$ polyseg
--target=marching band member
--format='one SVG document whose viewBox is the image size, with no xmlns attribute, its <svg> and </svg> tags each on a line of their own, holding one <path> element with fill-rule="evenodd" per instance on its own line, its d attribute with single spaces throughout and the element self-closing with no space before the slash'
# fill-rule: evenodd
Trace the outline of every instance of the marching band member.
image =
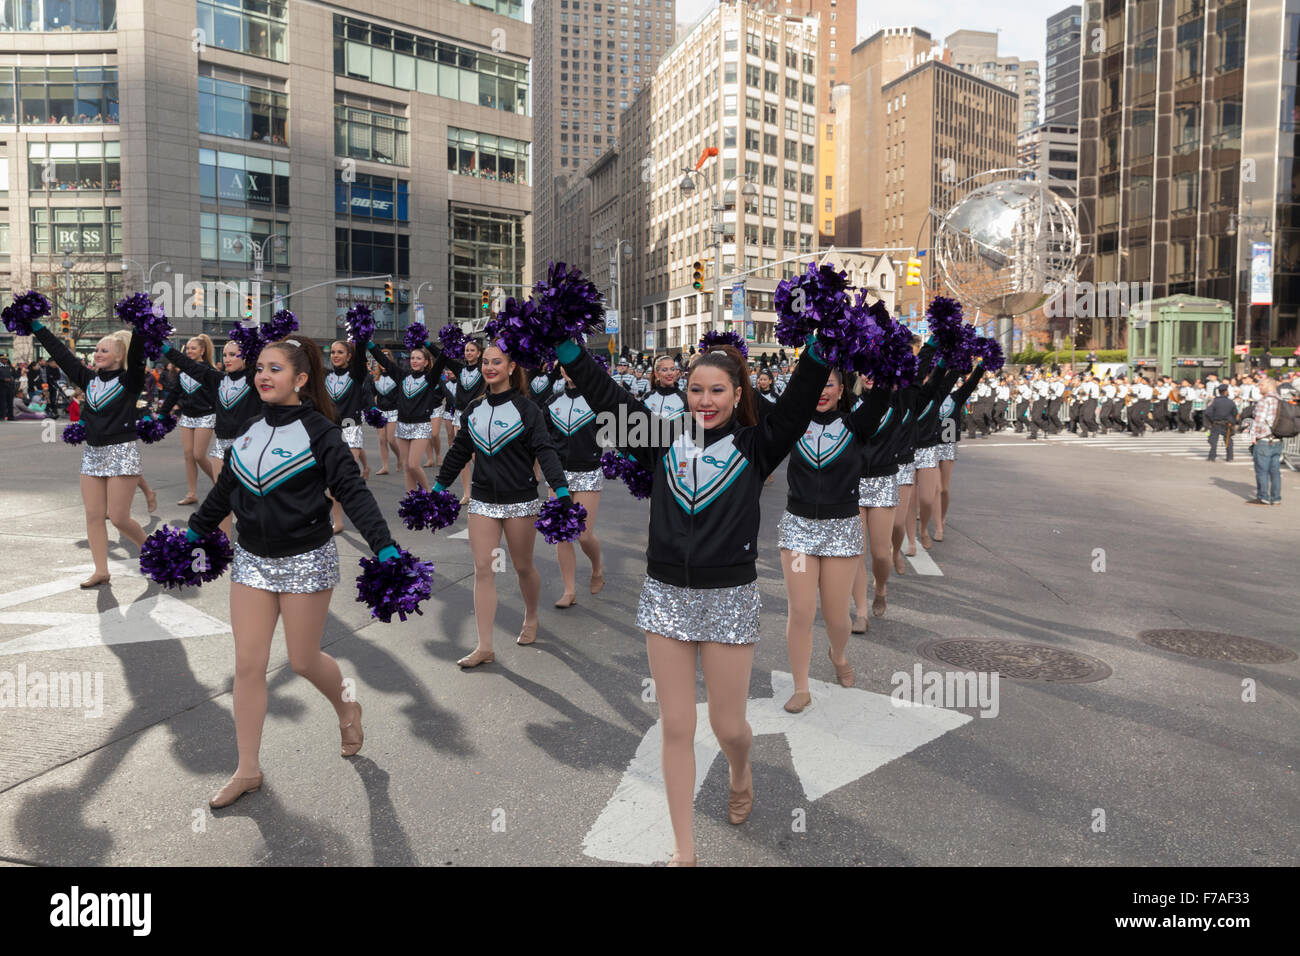
<svg viewBox="0 0 1300 956">
<path fill-rule="evenodd" d="M 1088 373 L 1075 391 L 1074 395 L 1076 403 L 1081 403 L 1080 421 L 1086 437 L 1090 438 L 1095 437 L 1098 429 L 1097 410 L 1100 393 L 1100 389 L 1093 374 Z"/>
<path fill-rule="evenodd" d="M 1041 371 L 1035 374 L 1031 382 L 1032 400 L 1029 412 L 1028 424 L 1029 430 L 1029 440 L 1037 440 L 1039 428 L 1048 431 L 1045 421 L 1049 404 L 1050 386 L 1048 381 Z"/>
<path fill-rule="evenodd" d="M 1194 428 L 1194 415 L 1196 402 L 1201 398 L 1201 391 L 1185 377 L 1179 389 L 1178 422 L 1178 432 L 1185 433 Z"/>
<path fill-rule="evenodd" d="M 1144 377 L 1138 376 L 1131 390 L 1134 401 L 1129 407 L 1129 432 L 1134 437 L 1143 437 L 1146 428 L 1149 409 L 1153 390 Z"/>
<path fill-rule="evenodd" d="M 1003 431 L 1006 426 L 1006 413 L 1010 400 L 1012 391 L 1009 378 L 1004 377 L 996 380 L 995 390 L 995 399 L 993 409 L 993 423 L 995 431 Z"/>
<path fill-rule="evenodd" d="M 1028 379 L 1022 377 L 1016 385 L 1015 389 L 1016 401 L 1014 413 L 1015 422 L 1014 429 L 1016 433 L 1024 432 L 1026 423 L 1030 420 L 1030 411 L 1034 399 L 1033 390 Z M 1033 435 L 1035 431 L 1031 429 L 1029 434 Z"/>
</svg>

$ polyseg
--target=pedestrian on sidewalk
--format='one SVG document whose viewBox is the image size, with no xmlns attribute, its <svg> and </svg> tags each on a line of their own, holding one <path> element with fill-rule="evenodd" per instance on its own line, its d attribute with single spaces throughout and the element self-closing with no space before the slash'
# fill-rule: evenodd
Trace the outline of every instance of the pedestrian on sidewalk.
<svg viewBox="0 0 1300 956">
<path fill-rule="evenodd" d="M 1209 427 L 1209 435 L 1207 439 L 1211 445 L 1207 461 L 1216 461 L 1218 442 L 1220 437 L 1224 438 L 1226 457 L 1226 461 L 1230 462 L 1234 459 L 1231 440 L 1232 430 L 1237 421 L 1238 412 L 1235 403 L 1228 397 L 1229 386 L 1221 383 L 1218 387 L 1218 395 L 1205 410 L 1205 420 Z"/>
<path fill-rule="evenodd" d="M 1246 433 L 1250 439 L 1256 484 L 1256 495 L 1254 499 L 1248 499 L 1246 503 L 1256 505 L 1281 505 L 1280 465 L 1283 440 L 1273 434 L 1280 411 L 1280 402 L 1274 382 L 1268 378 L 1262 378 L 1258 387 L 1262 395 L 1255 405 L 1250 426 Z"/>
</svg>

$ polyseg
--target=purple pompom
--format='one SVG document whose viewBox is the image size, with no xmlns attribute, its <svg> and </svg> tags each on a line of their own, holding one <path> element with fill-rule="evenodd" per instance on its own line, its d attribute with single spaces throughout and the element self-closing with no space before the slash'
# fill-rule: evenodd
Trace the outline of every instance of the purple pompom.
<svg viewBox="0 0 1300 956">
<path fill-rule="evenodd" d="M 280 309 L 274 313 L 269 323 L 263 326 L 263 336 L 266 343 L 282 340 L 299 329 L 299 324 L 294 313 L 287 309 Z"/>
<path fill-rule="evenodd" d="M 81 444 L 86 439 L 86 430 L 84 425 L 78 422 L 67 425 L 63 430 L 61 435 L 63 442 L 73 445 Z"/>
<path fill-rule="evenodd" d="M 370 341 L 373 337 L 376 326 L 373 317 L 373 310 L 366 303 L 354 303 L 347 311 L 345 319 L 348 339 L 355 345 L 362 345 Z"/>
<path fill-rule="evenodd" d="M 703 335 L 699 343 L 699 351 L 706 352 L 715 347 L 726 346 L 731 346 L 737 349 L 746 360 L 748 356 L 748 346 L 741 335 L 730 331 L 718 332 L 710 330 Z"/>
<path fill-rule="evenodd" d="M 164 421 L 147 416 L 136 421 L 135 426 L 137 437 L 146 444 L 152 444 L 160 441 L 168 434 L 169 430 Z"/>
<path fill-rule="evenodd" d="M 605 479 L 610 480 L 621 479 L 623 470 L 623 458 L 616 452 L 611 450 L 605 452 L 601 457 L 600 462 L 601 468 Z"/>
<path fill-rule="evenodd" d="M 177 426 L 178 420 L 175 415 L 169 414 L 157 419 L 162 423 L 164 434 L 170 434 Z"/>
<path fill-rule="evenodd" d="M 459 501 L 451 493 L 444 491 L 431 491 L 417 487 L 408 492 L 400 502 L 398 508 L 398 515 L 409 530 L 423 530 L 427 528 L 435 531 L 452 525 L 458 516 L 460 507 Z"/>
<path fill-rule="evenodd" d="M 860 374 L 872 379 L 874 385 L 887 388 L 908 386 L 915 378 L 917 373 L 917 361 L 911 350 L 911 331 L 893 319 L 882 301 L 866 306 L 866 293 L 862 291 L 851 310 L 855 317 L 867 330 L 852 349 L 850 367 Z"/>
<path fill-rule="evenodd" d="M 976 340 L 974 328 L 963 323 L 962 307 L 958 301 L 937 295 L 926 310 L 936 353 L 948 367 L 962 373 L 970 371 Z"/>
<path fill-rule="evenodd" d="M 453 358 L 463 356 L 467 338 L 457 322 L 449 322 L 439 330 L 438 337 L 442 351 Z"/>
<path fill-rule="evenodd" d="M 424 324 L 420 322 L 412 322 L 406 327 L 404 340 L 405 348 L 409 351 L 414 351 L 423 348 L 428 340 L 427 330 Z"/>
<path fill-rule="evenodd" d="M 609 360 L 606 356 L 599 353 L 591 353 L 594 360 L 597 364 L 601 366 L 604 371 L 608 373 L 610 370 L 610 364 Z"/>
<path fill-rule="evenodd" d="M 581 505 L 571 500 L 566 503 L 557 497 L 549 500 L 541 506 L 539 517 L 533 524 L 549 544 L 575 541 L 586 528 L 587 510 Z"/>
<path fill-rule="evenodd" d="M 125 297 L 116 303 L 115 310 L 118 317 L 125 323 L 132 325 L 134 334 L 142 337 L 144 354 L 152 360 L 161 356 L 169 338 L 175 333 L 175 329 L 168 321 L 161 302 L 157 303 L 151 302 L 147 293 L 139 292 Z"/>
<path fill-rule="evenodd" d="M 624 461 L 622 478 L 626 487 L 633 497 L 639 500 L 643 500 L 651 496 L 653 485 L 653 473 L 634 459 L 627 457 Z"/>
<path fill-rule="evenodd" d="M 356 580 L 358 591 L 357 601 L 368 606 L 372 616 L 387 624 L 395 613 L 404 622 L 410 613 L 422 614 L 419 604 L 430 597 L 434 565 L 430 562 L 423 562 L 403 549 L 399 549 L 399 557 L 385 562 L 375 558 L 360 558 L 361 573 Z"/>
<path fill-rule="evenodd" d="M 604 330 L 604 297 L 597 287 L 577 269 L 572 269 L 563 262 L 550 262 L 547 278 L 536 283 L 533 289 L 531 300 L 535 307 L 535 328 L 531 331 L 543 340 L 542 346 L 548 346 L 571 338 L 581 344 L 588 332 Z"/>
<path fill-rule="evenodd" d="M 388 419 L 384 411 L 376 407 L 372 406 L 364 410 L 363 415 L 365 423 L 377 429 L 383 429 L 388 423 Z"/>
<path fill-rule="evenodd" d="M 428 507 L 429 526 L 435 531 L 450 526 L 456 522 L 461 508 L 460 502 L 452 492 L 444 491 L 431 491 L 431 501 Z"/>
<path fill-rule="evenodd" d="M 224 574 L 233 559 L 233 550 L 226 535 L 218 528 L 194 541 L 189 541 L 185 529 L 165 525 L 147 537 L 140 550 L 140 566 L 142 574 L 163 587 L 197 586 L 214 580 Z"/>
<path fill-rule="evenodd" d="M 982 359 L 984 372 L 996 373 L 1005 365 L 1005 357 L 999 342 L 995 338 L 977 337 L 974 351 L 974 355 Z"/>
<path fill-rule="evenodd" d="M 263 331 L 263 327 L 259 325 L 246 326 L 241 323 L 235 326 L 229 333 L 229 339 L 237 344 L 241 357 L 245 364 L 250 370 L 254 367 L 260 352 L 267 343 Z"/>
<path fill-rule="evenodd" d="M 807 272 L 792 279 L 783 279 L 774 291 L 774 305 L 779 316 L 775 331 L 775 338 L 780 344 L 795 347 L 803 346 L 809 334 L 815 331 L 838 344 L 838 339 L 850 332 L 845 324 L 850 302 L 847 291 L 848 283 L 846 274 L 828 265 L 819 266 L 810 262 Z M 824 346 L 819 345 L 819 349 L 830 364 L 838 364 L 838 354 L 834 357 L 826 352 Z"/>
<path fill-rule="evenodd" d="M 51 313 L 52 307 L 47 297 L 35 290 L 30 290 L 14 297 L 12 303 L 0 312 L 5 327 L 13 334 L 26 336 L 31 335 L 33 322 Z"/>
</svg>

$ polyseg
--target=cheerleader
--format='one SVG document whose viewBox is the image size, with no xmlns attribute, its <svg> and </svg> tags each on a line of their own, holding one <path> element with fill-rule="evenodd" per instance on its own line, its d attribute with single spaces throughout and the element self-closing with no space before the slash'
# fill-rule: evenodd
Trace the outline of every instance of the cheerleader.
<svg viewBox="0 0 1300 956">
<path fill-rule="evenodd" d="M 586 527 L 577 541 L 591 565 L 590 593 L 596 595 L 604 588 L 604 578 L 600 544 L 593 531 L 603 485 L 603 475 L 600 463 L 602 449 L 597 440 L 596 416 L 574 386 L 568 374 L 560 369 L 566 389 L 558 394 L 552 393 L 545 407 L 545 415 L 564 471 L 565 485 L 573 499 L 587 511 Z M 576 553 L 572 542 L 561 542 L 556 545 L 558 562 L 564 585 L 564 593 L 555 603 L 556 608 L 568 608 L 576 604 Z"/>
<path fill-rule="evenodd" d="M 554 387 L 559 376 L 556 371 L 543 368 L 534 370 L 526 370 L 526 379 L 528 383 L 527 396 L 540 408 L 544 408 L 553 397 L 558 394 Z"/>
<path fill-rule="evenodd" d="M 216 400 L 212 403 L 216 406 L 214 429 L 216 439 L 207 455 L 214 460 L 214 470 L 218 478 L 224 466 L 225 453 L 245 422 L 261 413 L 261 398 L 253 383 L 237 342 L 230 340 L 223 347 L 223 371 L 195 360 L 169 343 L 164 350 L 167 359 L 183 372 L 199 382 L 204 390 Z M 222 531 L 229 535 L 231 524 L 228 516 L 221 524 Z"/>
<path fill-rule="evenodd" d="M 653 473 L 645 580 L 635 622 L 646 633 L 647 651 L 661 714 L 664 780 L 676 848 L 672 865 L 694 865 L 693 819 L 696 661 L 703 662 L 711 727 L 730 766 L 729 821 L 743 824 L 752 809 L 751 729 L 744 716 L 761 609 L 756 570 L 762 484 L 807 428 L 830 372 L 813 346 L 805 351 L 780 403 L 759 423 L 743 357 L 732 347 L 720 347 L 701 354 L 690 364 L 686 401 L 693 428 L 685 433 L 629 450 L 634 458 Z M 662 437 L 666 429 L 571 339 L 555 349 L 563 365 L 593 410 L 642 417 L 650 423 L 649 435 Z"/>
<path fill-rule="evenodd" d="M 389 378 L 400 382 L 400 389 L 397 393 L 398 415 L 394 436 L 398 446 L 398 459 L 404 468 L 405 484 L 407 492 L 416 487 L 427 489 L 427 481 L 422 464 L 432 436 L 432 412 L 441 394 L 438 385 L 446 360 L 442 355 L 435 361 L 427 347 L 415 349 L 410 353 L 410 370 L 404 375 L 395 361 L 372 342 L 369 346 L 370 352 Z"/>
<path fill-rule="evenodd" d="M 206 454 L 216 423 L 216 410 L 212 395 L 200 380 L 182 370 L 172 388 L 165 397 L 160 415 L 166 417 L 178 403 L 180 408 L 179 426 L 184 457 L 188 493 L 177 505 L 197 504 L 197 476 L 200 469 L 215 483 L 216 470 Z M 213 368 L 214 348 L 211 338 L 204 333 L 190 339 L 185 345 L 185 355 L 197 363 Z"/>
<path fill-rule="evenodd" d="M 756 411 L 758 420 L 762 420 L 772 408 L 778 399 L 778 395 L 774 388 L 774 379 L 771 373 L 765 369 L 758 373 L 755 379 L 756 385 L 754 390 Z M 772 485 L 775 481 L 775 475 L 771 474 L 767 478 L 765 484 Z"/>
<path fill-rule="evenodd" d="M 886 509 L 878 491 L 859 487 L 867 443 L 878 434 L 892 394 L 888 389 L 871 389 L 853 412 L 849 412 L 851 392 L 845 388 L 843 372 L 831 370 L 811 420 L 795 445 L 787 468 L 788 500 L 778 528 L 778 542 L 788 599 L 786 638 L 795 691 L 783 707 L 789 713 L 799 713 L 812 703 L 809 682 L 814 623 L 819 595 L 830 648 L 829 655 L 839 683 L 846 688 L 854 685 L 854 672 L 845 655 L 850 633 L 850 596 L 857 569 L 862 567 L 864 516 L 861 520 L 857 511 L 886 511 L 883 539 L 887 574 L 889 532 L 892 528 L 892 506 L 897 499 L 892 472 L 882 480 L 892 493 Z"/>
<path fill-rule="evenodd" d="M 654 381 L 653 386 L 643 401 L 649 411 L 663 419 L 673 421 L 683 416 L 686 411 L 686 403 L 682 392 L 678 387 L 678 368 L 673 359 L 667 355 L 656 356 L 653 368 Z"/>
<path fill-rule="evenodd" d="M 212 808 L 226 807 L 263 783 L 258 756 L 267 708 L 266 674 L 273 632 L 282 618 L 290 664 L 329 700 L 339 718 L 342 757 L 354 756 L 363 744 L 361 704 L 345 700 L 342 674 L 335 660 L 319 649 L 333 589 L 340 581 L 338 552 L 330 530 L 330 497 L 342 502 L 348 516 L 382 562 L 399 556 L 380 509 L 362 481 L 356 463 L 334 421 L 320 349 L 312 340 L 298 333 L 263 348 L 256 363 L 255 385 L 265 405 L 260 416 L 245 423 L 227 453 L 227 465 L 211 492 L 189 520 L 191 541 L 210 533 L 233 512 L 237 534 L 230 584 L 231 623 L 235 643 L 234 714 L 239 763 L 231 779 L 208 801 Z"/>
<path fill-rule="evenodd" d="M 337 340 L 330 345 L 330 370 L 325 377 L 325 387 L 334 409 L 334 416 L 340 425 L 344 442 L 351 451 L 352 457 L 359 463 L 362 481 L 369 479 L 369 469 L 365 454 L 362 411 L 365 407 L 365 384 L 368 378 L 365 345 L 359 342 L 357 348 L 349 341 Z M 331 513 L 333 532 L 337 534 L 343 531 L 343 508 L 339 501 L 335 499 Z"/>
<path fill-rule="evenodd" d="M 398 412 L 398 381 L 375 362 L 372 372 L 372 386 L 375 397 L 375 404 L 385 415 L 386 423 L 380 432 L 381 469 L 376 472 L 377 475 L 389 475 L 388 458 L 391 446 L 396 462 L 401 463 L 401 454 L 394 438 Z M 384 350 L 384 354 L 391 359 L 391 352 Z"/>
<path fill-rule="evenodd" d="M 476 340 L 470 339 L 465 342 L 463 362 L 449 356 L 445 358 L 446 365 L 455 375 L 455 389 L 448 391 L 454 395 L 455 404 L 454 413 L 459 423 L 463 412 L 486 390 L 486 382 L 482 373 L 481 364 L 483 350 Z M 466 505 L 470 502 L 474 456 L 464 463 L 463 483 L 464 493 L 461 499 L 461 504 Z M 520 389 L 521 396 L 525 389 Z"/>
<path fill-rule="evenodd" d="M 467 528 L 474 562 L 474 610 L 478 641 L 475 651 L 457 661 L 463 669 L 494 661 L 493 631 L 497 602 L 494 561 L 503 531 L 525 605 L 524 622 L 516 643 L 528 646 L 536 641 L 540 577 L 534 564 L 535 518 L 540 509 L 532 461 L 539 461 L 547 481 L 559 499 L 573 506 L 562 465 L 541 410 L 526 397 L 525 371 L 494 344 L 479 353 L 485 392 L 470 402 L 462 413 L 462 425 L 442 464 L 434 490 L 442 491 L 459 476 L 472 455 L 478 454 L 479 464 L 473 475 Z"/>
<path fill-rule="evenodd" d="M 85 427 L 86 443 L 82 460 L 80 486 L 86 518 L 87 538 L 94 567 L 91 577 L 79 585 L 84 589 L 94 588 L 109 582 L 106 518 L 124 538 L 140 547 L 146 538 L 143 529 L 130 515 L 131 500 L 142 479 L 140 451 L 136 439 L 136 400 L 143 387 L 145 371 L 143 340 L 124 328 L 99 340 L 94 353 L 94 370 L 88 369 L 66 344 L 36 320 L 32 332 L 71 382 L 86 394 L 80 412 L 80 423 Z"/>
<path fill-rule="evenodd" d="M 940 462 L 948 464 L 947 475 L 950 481 L 952 463 L 955 459 L 955 451 L 951 452 L 952 458 L 944 457 L 950 453 L 942 450 L 945 435 L 950 438 L 956 434 L 957 424 L 953 417 L 955 410 L 963 405 L 983 375 L 983 360 L 977 360 L 974 369 L 956 392 L 937 402 L 937 396 L 942 395 L 954 385 L 960 373 L 950 372 L 943 377 L 944 383 L 919 415 L 917 448 L 915 457 L 916 475 L 916 492 L 919 500 L 920 522 L 920 539 L 923 547 L 929 549 L 934 541 L 942 541 L 944 514 L 946 510 L 946 494 L 943 490 L 943 470 Z M 932 541 L 928 529 L 932 516 L 935 520 L 936 532 Z M 940 406 L 935 414 L 928 414 L 936 405 Z"/>
</svg>

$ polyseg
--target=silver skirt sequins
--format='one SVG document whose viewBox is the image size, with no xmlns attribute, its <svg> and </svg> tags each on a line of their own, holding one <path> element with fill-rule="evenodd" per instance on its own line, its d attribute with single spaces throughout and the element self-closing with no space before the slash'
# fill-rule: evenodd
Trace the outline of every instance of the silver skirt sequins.
<svg viewBox="0 0 1300 956">
<path fill-rule="evenodd" d="M 384 415 L 389 423 L 397 423 L 398 409 L 392 409 L 390 410 L 384 410 Z"/>
<path fill-rule="evenodd" d="M 250 553 L 235 543 L 231 580 L 249 587 L 277 593 L 312 593 L 333 588 L 340 583 L 339 559 L 335 541 L 331 538 L 326 544 L 310 552 L 279 558 L 267 558 Z"/>
<path fill-rule="evenodd" d="M 214 438 L 212 443 L 209 449 L 207 457 L 224 460 L 226 450 L 232 446 L 235 439 L 233 438 L 228 439 Z"/>
<path fill-rule="evenodd" d="M 81 474 L 94 477 L 137 476 L 142 473 L 140 450 L 137 442 L 130 441 L 99 447 L 86 447 L 83 452 Z"/>
<path fill-rule="evenodd" d="M 364 438 L 361 426 L 350 426 L 342 428 L 342 434 L 345 444 L 350 448 L 364 448 Z"/>
<path fill-rule="evenodd" d="M 859 507 L 894 507 L 899 503 L 898 488 L 896 475 L 888 475 L 868 478 L 859 478 Z"/>
<path fill-rule="evenodd" d="M 907 463 L 905 464 L 900 464 L 896 477 L 899 486 L 914 485 L 915 481 L 915 463 Z"/>
<path fill-rule="evenodd" d="M 938 461 L 936 447 L 932 446 L 925 448 L 918 448 L 915 450 L 914 463 L 914 468 L 917 470 L 937 467 Z"/>
<path fill-rule="evenodd" d="M 787 511 L 783 514 L 778 527 L 778 548 L 818 557 L 847 557 L 860 556 L 863 552 L 863 540 L 861 520 L 857 515 L 845 518 L 813 519 L 795 515 Z"/>
<path fill-rule="evenodd" d="M 638 628 L 681 641 L 735 644 L 753 644 L 757 642 L 761 607 L 760 593 L 756 581 L 734 587 L 710 589 L 692 589 L 670 585 L 646 576 L 637 607 L 636 624 Z"/>
<path fill-rule="evenodd" d="M 937 447 L 937 461 L 955 461 L 957 456 L 957 448 L 956 443 L 940 443 Z"/>
<path fill-rule="evenodd" d="M 570 493 L 583 492 L 600 492 L 603 488 L 603 472 L 600 468 L 589 471 L 565 471 L 566 485 Z"/>
<path fill-rule="evenodd" d="M 399 439 L 409 440 L 432 439 L 432 422 L 407 423 L 398 421 L 394 436 Z"/>
<path fill-rule="evenodd" d="M 536 516 L 540 511 L 541 501 L 535 498 L 529 501 L 514 503 L 491 503 L 480 501 L 471 497 L 468 509 L 469 515 L 479 515 L 499 519 Z"/>
<path fill-rule="evenodd" d="M 454 422 L 456 417 L 456 412 L 453 410 L 444 408 L 439 414 L 442 419 Z"/>
<path fill-rule="evenodd" d="M 183 415 L 180 416 L 178 422 L 179 427 L 195 429 L 211 429 L 215 428 L 216 420 L 216 415 L 214 413 L 209 415 L 200 417 L 194 417 Z"/>
</svg>

